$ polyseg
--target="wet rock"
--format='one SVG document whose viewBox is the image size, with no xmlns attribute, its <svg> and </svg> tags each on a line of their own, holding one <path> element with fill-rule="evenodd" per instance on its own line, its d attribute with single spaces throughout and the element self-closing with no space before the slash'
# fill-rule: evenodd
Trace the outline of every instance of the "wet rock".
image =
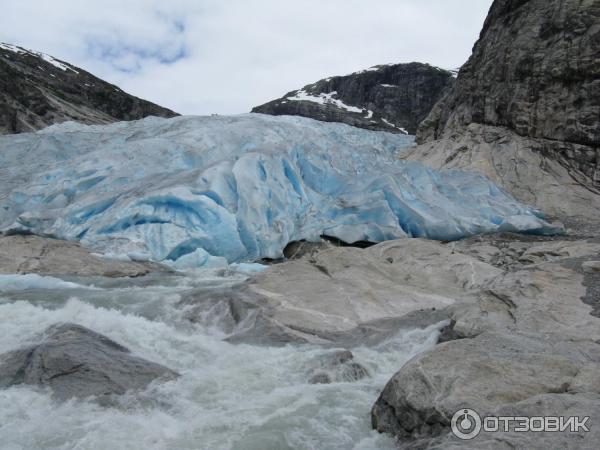
<svg viewBox="0 0 600 450">
<path fill-rule="evenodd" d="M 177 373 L 159 364 L 131 355 L 128 349 L 100 334 L 78 325 L 68 323 L 55 325 L 47 329 L 39 344 L 0 355 L 0 387 L 4 388 L 21 384 L 49 387 L 56 398 L 63 400 L 75 397 L 82 398 L 93 396 L 102 404 L 110 404 L 114 396 L 143 389 L 156 380 L 171 380 L 177 377 Z"/>
<path fill-rule="evenodd" d="M 309 379 L 309 383 L 312 384 L 329 384 L 332 382 L 331 378 L 327 373 L 323 372 L 319 372 L 319 373 L 312 375 Z"/>
<path fill-rule="evenodd" d="M 438 343 L 442 343 L 451 341 L 466 338 L 461 333 L 457 332 L 455 328 L 456 322 L 455 320 L 451 320 L 450 324 L 444 327 L 440 330 L 440 334 L 438 339 Z"/>
<path fill-rule="evenodd" d="M 306 296 L 291 295 L 291 290 L 286 287 L 285 281 L 295 280 L 296 266 L 284 263 L 267 269 L 282 275 L 282 283 L 265 290 L 260 274 L 250 281 L 223 288 L 196 288 L 183 295 L 179 303 L 189 321 L 218 329 L 225 333 L 224 339 L 233 343 L 245 343 L 259 345 L 283 345 L 291 343 L 308 343 L 329 346 L 351 347 L 364 345 L 373 346 L 394 336 L 403 330 L 427 327 L 448 319 L 450 314 L 441 309 L 422 308 L 409 298 L 404 306 L 402 297 L 398 298 L 398 314 L 384 312 L 374 315 L 365 315 L 365 320 L 360 320 L 344 300 L 327 291 L 318 292 L 318 287 L 312 286 L 314 280 L 302 276 L 299 280 L 306 280 Z M 361 291 L 349 286 L 347 291 L 356 297 L 357 307 Z M 309 276 L 319 278 L 326 275 L 311 267 Z M 357 272 L 362 266 L 359 260 L 353 263 Z M 311 265 L 306 256 L 297 261 Z M 323 318 L 321 323 L 315 319 L 319 314 Z M 334 326 L 330 324 L 337 318 L 338 323 Z M 332 257 L 338 253 L 334 251 Z"/>
<path fill-rule="evenodd" d="M 316 242 L 299 241 L 295 241 L 290 243 L 284 248 L 283 253 L 287 260 L 298 259 L 306 255 L 312 255 L 321 250 L 329 246 L 329 245 L 326 241 Z"/>
<path fill-rule="evenodd" d="M 314 254 L 273 266 L 254 277 L 248 289 L 262 297 L 272 308 L 272 318 L 279 323 L 299 331 L 327 339 L 352 339 L 352 335 L 359 336 L 367 342 L 371 334 L 382 334 L 366 324 L 388 322 L 396 324 L 389 329 L 391 333 L 401 318 L 420 314 L 429 315 L 433 308 L 441 310 L 459 300 L 472 298 L 474 302 L 478 287 L 501 273 L 499 269 L 468 255 L 453 251 L 451 247 L 437 242 L 418 239 L 403 239 L 383 243 L 364 249 L 349 247 L 328 247 Z"/>
<path fill-rule="evenodd" d="M 600 261 L 587 261 L 582 264 L 582 268 L 585 273 L 594 274 L 600 273 Z"/>
<path fill-rule="evenodd" d="M 450 434 L 450 421 L 454 413 L 463 408 L 472 408 L 482 416 L 495 415 L 524 416 L 568 415 L 575 412 L 579 415 L 597 417 L 600 412 L 600 385 L 593 374 L 600 370 L 600 346 L 592 341 L 574 341 L 555 334 L 521 333 L 484 333 L 472 339 L 465 339 L 442 344 L 410 360 L 388 383 L 372 409 L 372 421 L 374 429 L 391 433 L 402 438 L 403 448 L 447 448 L 451 444 L 457 445 L 461 442 Z M 505 448 L 487 446 L 498 438 L 508 448 L 574 448 L 568 443 L 577 442 L 577 448 L 591 448 L 600 435 L 600 429 L 589 433 L 519 433 L 483 434 L 471 442 L 463 442 L 461 448 Z"/>
<path fill-rule="evenodd" d="M 53 239 L 32 235 L 14 235 L 0 237 L 0 273 L 11 274 L 23 274 L 34 273 L 43 275 L 97 276 L 112 277 L 135 277 L 145 275 L 151 272 L 168 272 L 172 269 L 154 263 L 110 260 L 96 256 L 75 242 Z"/>
<path fill-rule="evenodd" d="M 442 331 L 441 341 L 473 337 L 487 331 L 556 332 L 577 339 L 600 339 L 600 323 L 591 313 L 593 308 L 584 302 L 587 294 L 595 295 L 594 276 L 581 272 L 581 260 L 597 259 L 600 243 L 590 240 L 567 240 L 563 238 L 538 238 L 509 235 L 504 237 L 484 236 L 457 242 L 445 243 L 416 239 L 390 241 L 367 248 L 331 247 L 273 266 L 244 283 L 226 289 L 196 290 L 189 292 L 180 302 L 190 320 L 222 328 L 228 341 L 270 345 L 283 345 L 289 343 L 307 343 L 350 348 L 362 345 L 376 345 L 407 329 L 422 328 L 450 319 L 453 323 Z"/>
<path fill-rule="evenodd" d="M 334 382 L 348 382 L 357 381 L 370 375 L 368 370 L 360 364 L 354 361 L 354 355 L 349 350 L 342 350 L 319 356 L 309 363 L 312 367 L 307 374 L 308 380 L 310 384 L 328 384 Z"/>
<path fill-rule="evenodd" d="M 473 282 L 455 302 L 444 309 L 452 322 L 441 330 L 438 346 L 410 360 L 388 383 L 372 410 L 372 422 L 375 429 L 393 434 L 399 438 L 399 447 L 404 449 L 425 448 L 593 448 L 598 435 L 593 433 L 509 433 L 481 435 L 473 441 L 462 442 L 450 434 L 450 418 L 460 408 L 473 408 L 482 415 L 532 416 L 571 415 L 598 417 L 600 413 L 600 385 L 594 375 L 600 368 L 600 322 L 597 311 L 600 276 L 583 271 L 583 266 L 596 260 L 600 250 L 597 239 L 577 239 L 561 237 L 543 238 L 513 235 L 478 236 L 442 245 L 450 248 L 454 254 L 468 255 L 497 270 L 484 282 Z M 431 270 L 441 269 L 432 261 Z"/>
<path fill-rule="evenodd" d="M 279 321 L 275 317 L 274 311 L 276 307 L 267 298 L 256 292 L 246 283 L 223 288 L 200 288 L 192 290 L 183 296 L 179 304 L 185 311 L 185 317 L 192 322 L 219 329 L 226 334 L 224 339 L 232 343 L 240 343 L 277 346 L 292 343 L 305 343 L 324 344 L 329 342 L 314 334 L 307 333 Z"/>
</svg>

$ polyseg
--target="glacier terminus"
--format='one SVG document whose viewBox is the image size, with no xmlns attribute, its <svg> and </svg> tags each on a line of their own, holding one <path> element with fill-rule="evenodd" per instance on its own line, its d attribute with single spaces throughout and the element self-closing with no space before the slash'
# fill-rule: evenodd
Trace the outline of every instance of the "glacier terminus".
<svg viewBox="0 0 600 450">
<path fill-rule="evenodd" d="M 538 211 L 517 201 L 479 174 L 457 171 L 436 171 L 418 163 L 401 161 L 398 157 L 404 149 L 413 145 L 413 136 L 368 131 L 336 123 L 325 123 L 299 117 L 250 114 L 234 116 L 185 116 L 169 119 L 151 117 L 133 122 L 88 126 L 67 122 L 38 132 L 0 137 L 0 230 L 9 233 L 32 233 L 79 241 L 86 247 L 113 258 L 160 261 L 181 269 L 281 257 L 286 244 L 303 239 L 313 241 L 327 235 L 349 243 L 360 241 L 378 242 L 407 237 L 453 240 L 476 234 L 503 231 L 549 234 L 561 231 L 545 221 Z"/>
</svg>

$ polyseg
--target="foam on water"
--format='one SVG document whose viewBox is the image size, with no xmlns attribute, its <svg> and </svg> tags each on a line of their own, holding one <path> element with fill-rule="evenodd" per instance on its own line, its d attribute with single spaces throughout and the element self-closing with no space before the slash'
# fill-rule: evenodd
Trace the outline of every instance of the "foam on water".
<svg viewBox="0 0 600 450">
<path fill-rule="evenodd" d="M 71 289 L 43 290 L 49 298 L 47 304 L 29 301 L 25 290 L 0 299 L 0 353 L 34 343 L 46 327 L 58 322 L 74 322 L 104 334 L 131 349 L 134 354 L 166 365 L 183 374 L 179 380 L 152 385 L 143 395 L 123 397 L 119 408 L 103 408 L 90 401 L 53 402 L 49 393 L 31 387 L 19 386 L 0 391 L 0 446 L 4 449 L 205 449 L 209 450 L 228 449 L 394 449 L 393 440 L 371 430 L 369 412 L 380 391 L 390 377 L 411 356 L 435 344 L 439 327 L 405 332 L 375 348 L 352 348 L 357 362 L 367 367 L 372 376 L 356 382 L 311 385 L 306 381 L 310 360 L 331 350 L 308 345 L 279 347 L 265 347 L 231 344 L 221 340 L 221 335 L 201 326 L 185 322 L 175 306 L 177 293 L 199 283 L 196 274 L 194 279 L 178 280 L 175 286 L 104 287 L 85 300 L 76 297 L 62 302 Z M 130 301 L 122 304 L 112 301 L 112 297 L 126 295 L 130 289 Z M 157 302 L 167 291 L 171 292 L 171 301 Z M 107 297 L 104 308 L 97 305 L 102 297 Z M 58 306 L 50 307 L 53 298 L 59 299 Z M 145 303 L 145 308 L 136 308 L 136 302 Z"/>
<path fill-rule="evenodd" d="M 35 274 L 0 274 L 0 291 L 14 291 L 32 289 L 74 289 L 83 288 L 85 287 L 76 283 L 69 282 L 50 276 L 42 276 Z M 90 289 L 94 287 L 86 287 Z"/>
</svg>

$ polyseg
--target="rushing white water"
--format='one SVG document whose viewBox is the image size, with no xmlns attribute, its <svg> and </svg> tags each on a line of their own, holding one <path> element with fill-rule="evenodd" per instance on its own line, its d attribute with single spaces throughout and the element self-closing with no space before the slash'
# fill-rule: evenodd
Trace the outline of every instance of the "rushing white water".
<svg viewBox="0 0 600 450">
<path fill-rule="evenodd" d="M 393 439 L 370 430 L 370 409 L 387 380 L 413 355 L 435 344 L 438 327 L 403 332 L 374 348 L 352 348 L 356 361 L 369 369 L 371 376 L 359 381 L 314 385 L 308 383 L 307 373 L 312 359 L 331 350 L 308 345 L 277 347 L 264 347 L 225 343 L 223 333 L 185 320 L 182 310 L 176 306 L 180 293 L 194 286 L 234 283 L 245 276 L 241 273 L 220 274 L 206 272 L 180 277 L 166 276 L 124 281 L 77 278 L 78 288 L 62 285 L 0 293 L 0 354 L 36 342 L 41 331 L 56 322 L 74 322 L 104 334 L 130 348 L 134 354 L 165 365 L 183 374 L 177 381 L 152 385 L 143 394 L 124 396 L 119 408 L 104 408 L 91 401 L 70 400 L 61 404 L 53 400 L 48 392 L 27 385 L 0 390 L 0 446 L 3 450 L 24 449 L 205 449 L 209 450 L 226 449 L 394 449 Z M 85 284 L 94 285 L 94 289 L 85 289 Z"/>
</svg>

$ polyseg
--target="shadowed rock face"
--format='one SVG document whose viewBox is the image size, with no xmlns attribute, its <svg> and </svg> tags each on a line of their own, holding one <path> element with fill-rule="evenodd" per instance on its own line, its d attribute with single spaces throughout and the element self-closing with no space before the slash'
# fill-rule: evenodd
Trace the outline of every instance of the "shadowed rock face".
<svg viewBox="0 0 600 450">
<path fill-rule="evenodd" d="M 531 138 L 534 151 L 561 163 L 570 171 L 590 178 L 582 182 L 593 189 L 600 186 L 600 2 L 593 0 L 496 0 L 493 4 L 471 58 L 461 69 L 457 80 L 452 89 L 434 108 L 426 120 L 420 125 L 417 135 L 417 143 L 463 135 L 470 124 L 503 127 L 520 136 Z"/>
<path fill-rule="evenodd" d="M 53 124 L 68 121 L 74 121 L 90 124 L 103 124 L 125 120 L 136 120 L 148 116 L 175 117 L 177 113 L 126 93 L 117 87 L 102 80 L 81 69 L 48 56 L 7 44 L 0 44 L 0 134 L 31 132 Z"/>
<path fill-rule="evenodd" d="M 252 112 L 274 115 L 297 115 L 327 122 L 340 122 L 367 129 L 401 133 L 403 128 L 408 134 L 415 134 L 418 124 L 427 116 L 431 109 L 454 80 L 451 72 L 420 63 L 382 65 L 345 76 L 331 77 L 306 86 L 300 90 L 292 91 L 281 98 L 253 108 Z M 322 94 L 332 94 L 331 100 L 326 101 Z M 308 95 L 312 100 L 291 100 L 295 98 L 306 98 Z M 322 103 L 313 100 L 320 98 Z"/>
<path fill-rule="evenodd" d="M 110 402 L 110 396 L 123 394 L 129 390 L 140 390 L 157 378 L 172 379 L 178 376 L 175 372 L 161 365 L 131 355 L 128 349 L 102 335 L 78 325 L 70 324 L 61 324 L 50 327 L 45 333 L 45 337 L 39 344 L 0 355 L 0 387 L 7 387 L 20 384 L 36 385 L 51 388 L 55 396 L 60 399 L 79 397 L 97 396 L 101 403 Z"/>
</svg>

